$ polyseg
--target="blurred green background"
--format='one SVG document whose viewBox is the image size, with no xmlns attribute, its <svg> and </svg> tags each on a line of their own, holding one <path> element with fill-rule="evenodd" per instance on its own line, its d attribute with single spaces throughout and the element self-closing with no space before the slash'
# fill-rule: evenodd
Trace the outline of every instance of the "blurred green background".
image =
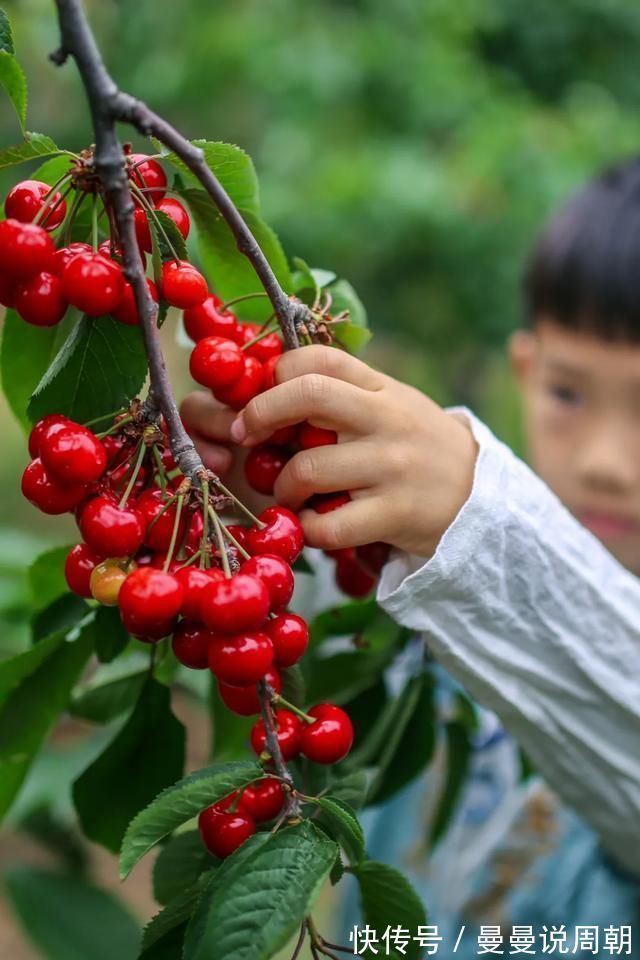
<svg viewBox="0 0 640 960">
<path fill-rule="evenodd" d="M 317 0 L 313 3 L 247 0 L 87 0 L 86 4 L 106 59 L 118 83 L 165 115 L 188 136 L 236 142 L 253 156 L 260 178 L 264 213 L 289 252 L 350 279 L 365 302 L 376 336 L 368 354 L 372 362 L 430 392 L 440 403 L 469 403 L 506 440 L 520 450 L 517 401 L 504 356 L 505 339 L 520 321 L 519 279 L 529 245 L 550 210 L 603 164 L 634 152 L 640 143 L 640 6 L 633 0 L 376 0 Z M 73 63 L 56 70 L 46 58 L 57 42 L 53 0 L 3 0 L 14 26 L 16 49 L 30 83 L 29 129 L 51 134 L 61 145 L 79 150 L 91 140 L 85 101 Z M 6 408 L 2 406 L 0 589 L 5 644 L 19 637 L 24 619 L 25 567 L 46 543 L 69 541 L 70 526 L 42 517 L 20 499 L 18 477 L 25 461 L 25 442 Z M 18 142 L 19 128 L 8 103 L 0 98 L 0 144 Z M 170 346 L 179 390 L 187 390 L 184 356 Z M 2 192 L 27 172 L 13 168 L 0 176 Z"/>
</svg>

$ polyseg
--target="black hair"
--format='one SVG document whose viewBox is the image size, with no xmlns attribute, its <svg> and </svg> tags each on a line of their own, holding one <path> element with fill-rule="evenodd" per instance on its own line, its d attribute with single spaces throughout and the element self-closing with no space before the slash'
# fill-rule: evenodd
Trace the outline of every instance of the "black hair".
<svg viewBox="0 0 640 960">
<path fill-rule="evenodd" d="M 640 157 L 634 157 L 602 172 L 569 200 L 547 223 L 533 247 L 524 277 L 525 306 L 529 325 L 533 326 L 544 316 L 565 327 L 592 333 L 608 340 L 640 342 Z"/>
</svg>

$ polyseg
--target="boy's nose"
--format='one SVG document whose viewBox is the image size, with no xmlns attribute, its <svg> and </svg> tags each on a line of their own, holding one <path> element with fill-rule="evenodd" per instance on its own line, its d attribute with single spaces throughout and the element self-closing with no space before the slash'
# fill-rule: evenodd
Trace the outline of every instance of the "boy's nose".
<svg viewBox="0 0 640 960">
<path fill-rule="evenodd" d="M 583 484 L 591 489 L 612 494 L 628 493 L 640 485 L 640 452 L 636 436 L 632 439 L 623 432 L 606 428 L 591 433 L 583 444 L 578 457 L 578 474 Z"/>
</svg>

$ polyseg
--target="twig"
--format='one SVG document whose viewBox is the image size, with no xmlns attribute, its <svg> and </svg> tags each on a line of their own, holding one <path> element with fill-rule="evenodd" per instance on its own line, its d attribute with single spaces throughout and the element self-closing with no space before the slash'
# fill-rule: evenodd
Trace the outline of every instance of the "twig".
<svg viewBox="0 0 640 960">
<path fill-rule="evenodd" d="M 294 951 L 291 957 L 291 960 L 296 960 L 299 955 L 303 945 L 306 933 L 306 926 L 304 922 L 301 926 L 299 937 L 296 944 Z"/>
</svg>

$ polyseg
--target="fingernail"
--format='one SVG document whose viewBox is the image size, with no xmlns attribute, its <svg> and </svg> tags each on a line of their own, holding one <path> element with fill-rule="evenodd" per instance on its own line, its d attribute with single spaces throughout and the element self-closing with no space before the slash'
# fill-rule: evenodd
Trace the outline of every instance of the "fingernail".
<svg viewBox="0 0 640 960">
<path fill-rule="evenodd" d="M 230 433 L 232 440 L 236 443 L 240 443 L 247 437 L 247 431 L 244 422 L 243 417 L 239 415 L 233 422 L 230 429 Z"/>
</svg>

